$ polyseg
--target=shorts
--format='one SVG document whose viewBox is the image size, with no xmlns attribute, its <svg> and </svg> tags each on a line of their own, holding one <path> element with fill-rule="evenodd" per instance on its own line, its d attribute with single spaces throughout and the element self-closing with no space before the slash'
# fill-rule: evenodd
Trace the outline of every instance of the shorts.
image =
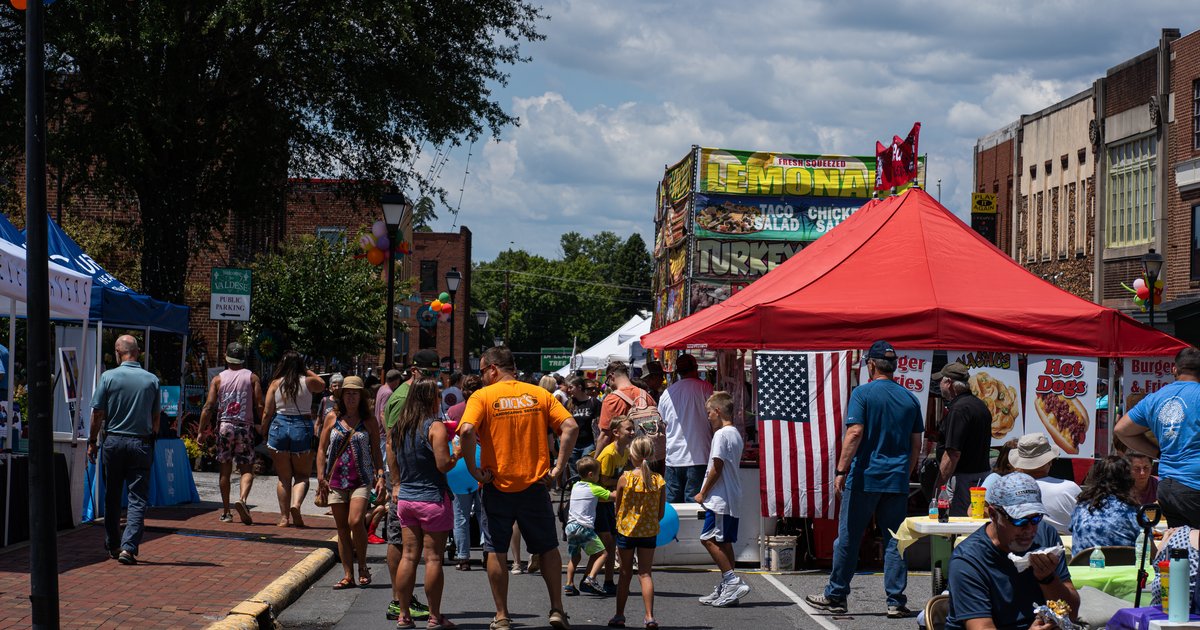
<svg viewBox="0 0 1200 630">
<path fill-rule="evenodd" d="M 502 492 L 489 483 L 482 488 L 482 500 L 487 519 L 488 539 L 484 544 L 484 550 L 495 554 L 507 554 L 514 522 L 518 524 L 528 552 L 534 556 L 558 548 L 557 523 L 547 487 L 541 483 L 535 483 L 525 489 L 517 492 Z"/>
<path fill-rule="evenodd" d="M 700 540 L 714 540 L 719 543 L 737 543 L 738 527 L 739 519 L 728 514 L 718 514 L 710 510 L 706 510 Z"/>
<path fill-rule="evenodd" d="M 394 500 L 387 503 L 387 508 L 385 516 L 385 537 L 388 544 L 399 546 L 403 545 L 402 526 L 396 512 L 397 508 L 397 504 Z"/>
<path fill-rule="evenodd" d="M 399 524 L 402 528 L 418 527 L 427 532 L 447 532 L 453 529 L 454 517 L 453 503 L 449 495 L 445 495 L 440 503 L 416 501 L 398 500 L 396 508 Z"/>
<path fill-rule="evenodd" d="M 566 525 L 565 534 L 567 539 L 569 552 L 572 556 L 581 550 L 590 556 L 600 553 L 605 547 L 594 530 L 578 522 L 570 522 Z"/>
<path fill-rule="evenodd" d="M 618 533 L 616 537 L 616 547 L 619 549 L 642 549 L 644 548 L 653 549 L 657 547 L 657 536 L 631 537 Z"/>
<path fill-rule="evenodd" d="M 220 463 L 232 462 L 239 467 L 250 466 L 254 459 L 254 442 L 251 426 L 222 422 L 219 426 L 216 443 L 215 458 Z"/>
<path fill-rule="evenodd" d="M 371 489 L 365 486 L 360 486 L 353 489 L 340 489 L 330 488 L 328 501 L 329 505 L 338 504 L 346 504 L 350 503 L 351 499 L 360 499 L 370 502 L 370 497 Z"/>
<path fill-rule="evenodd" d="M 277 414 L 272 421 L 268 433 L 268 446 L 272 451 L 299 454 L 309 453 L 312 449 L 313 425 L 311 418 L 305 416 L 292 416 Z"/>
<path fill-rule="evenodd" d="M 616 533 L 615 503 L 611 502 L 599 502 L 597 505 L 594 530 L 599 534 L 607 533 L 612 534 Z"/>
<path fill-rule="evenodd" d="M 1168 527 L 1174 528 L 1184 525 L 1194 528 L 1200 528 L 1200 490 L 1196 490 L 1172 478 L 1161 478 L 1159 484 L 1157 494 L 1157 499 L 1161 512 L 1167 523 Z"/>
</svg>

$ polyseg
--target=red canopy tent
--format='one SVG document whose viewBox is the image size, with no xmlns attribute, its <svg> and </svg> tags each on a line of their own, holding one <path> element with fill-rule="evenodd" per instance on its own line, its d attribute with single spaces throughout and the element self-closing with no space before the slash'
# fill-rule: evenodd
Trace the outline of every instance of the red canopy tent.
<svg viewBox="0 0 1200 630">
<path fill-rule="evenodd" d="M 836 350 L 868 347 L 874 340 L 885 339 L 902 349 L 963 349 L 1107 357 L 1172 355 L 1187 344 L 1116 311 L 1079 298 L 1036 277 L 988 242 L 921 189 L 913 189 L 880 202 L 870 202 L 830 232 L 728 300 L 641 337 L 645 348 L 772 349 Z"/>
</svg>

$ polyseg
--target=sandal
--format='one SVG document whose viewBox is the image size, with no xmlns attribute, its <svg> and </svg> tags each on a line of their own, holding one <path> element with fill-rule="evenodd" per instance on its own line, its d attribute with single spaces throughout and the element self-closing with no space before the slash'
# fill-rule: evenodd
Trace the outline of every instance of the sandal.
<svg viewBox="0 0 1200 630">
<path fill-rule="evenodd" d="M 439 619 L 430 618 L 426 626 L 426 630 L 452 630 L 458 627 L 443 614 Z"/>
<path fill-rule="evenodd" d="M 511 620 L 507 618 L 500 619 L 493 619 L 489 626 L 489 630 L 509 630 L 511 627 Z"/>
<path fill-rule="evenodd" d="M 659 626 L 658 622 L 652 618 L 644 620 L 644 628 L 658 630 Z"/>
<path fill-rule="evenodd" d="M 625 617 L 622 615 L 615 615 L 608 621 L 607 625 L 608 627 L 621 628 L 626 628 Z"/>
<path fill-rule="evenodd" d="M 366 587 L 372 583 L 372 578 L 371 573 L 369 569 L 365 567 L 359 569 L 358 587 Z"/>
<path fill-rule="evenodd" d="M 407 615 L 398 618 L 397 623 L 395 627 L 398 629 L 410 629 L 416 627 L 415 623 L 411 617 Z"/>
<path fill-rule="evenodd" d="M 335 584 L 332 588 L 334 590 L 342 590 L 350 588 L 354 586 L 354 582 L 352 578 L 347 576 Z"/>
<path fill-rule="evenodd" d="M 456 570 L 461 571 L 471 571 L 470 560 L 465 560 L 457 563 Z"/>
</svg>

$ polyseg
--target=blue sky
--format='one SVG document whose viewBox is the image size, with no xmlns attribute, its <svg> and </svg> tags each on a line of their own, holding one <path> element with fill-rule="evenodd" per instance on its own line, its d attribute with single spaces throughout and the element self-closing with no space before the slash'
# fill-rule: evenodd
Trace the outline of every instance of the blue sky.
<svg viewBox="0 0 1200 630">
<path fill-rule="evenodd" d="M 665 166 L 682 158 L 693 144 L 734 149 L 870 155 L 876 141 L 906 134 L 913 121 L 922 121 L 921 151 L 929 156 L 929 191 L 937 195 L 936 180 L 942 179 L 942 203 L 961 215 L 970 199 L 973 145 L 978 137 L 1085 89 L 1109 68 L 1156 46 L 1162 27 L 1174 27 L 1186 34 L 1198 28 L 1193 3 L 1182 1 L 1011 0 L 1006 2 L 765 0 L 753 3 L 612 0 L 608 1 L 548 0 L 541 5 L 550 19 L 539 25 L 547 40 L 522 47 L 532 62 L 511 68 L 511 82 L 495 91 L 500 104 L 521 118 L 521 125 L 505 129 L 499 141 L 476 142 L 466 174 L 467 145 L 451 149 L 438 181 L 456 206 L 463 187 L 458 223 L 474 231 L 474 259 L 489 260 L 509 246 L 557 257 L 559 236 L 570 229 L 589 234 L 608 229 L 625 236 L 635 231 L 652 241 L 655 186 Z M 435 230 L 458 230 L 451 212 L 442 207 Z"/>
</svg>

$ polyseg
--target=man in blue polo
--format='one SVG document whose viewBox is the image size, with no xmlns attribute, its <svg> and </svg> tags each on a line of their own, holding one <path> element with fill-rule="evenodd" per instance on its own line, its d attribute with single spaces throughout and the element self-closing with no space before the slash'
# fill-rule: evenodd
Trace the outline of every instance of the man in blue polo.
<svg viewBox="0 0 1200 630">
<path fill-rule="evenodd" d="M 105 483 L 105 547 L 111 557 L 126 565 L 136 564 L 148 498 L 154 436 L 158 434 L 160 405 L 158 378 L 143 369 L 139 362 L 140 350 L 137 339 L 124 334 L 115 342 L 115 353 L 121 365 L 102 374 L 92 399 L 92 418 L 88 448 L 88 459 L 95 463 L 100 433 L 103 428 L 103 467 Z M 119 530 L 122 490 L 128 486 L 128 506 L 125 531 L 122 537 Z"/>
<path fill-rule="evenodd" d="M 898 529 L 906 516 L 909 480 L 918 457 L 923 426 L 919 403 L 913 394 L 892 380 L 897 358 L 894 348 L 887 341 L 876 341 L 865 356 L 870 381 L 852 390 L 847 411 L 846 428 L 834 483 L 836 491 L 843 497 L 830 577 L 823 594 L 806 596 L 806 602 L 839 615 L 846 612 L 851 580 L 856 569 L 860 543 L 873 515 L 876 519 L 884 541 L 884 584 L 887 595 L 887 617 L 902 618 L 913 615 L 906 605 L 907 566 L 890 532 Z"/>
</svg>

